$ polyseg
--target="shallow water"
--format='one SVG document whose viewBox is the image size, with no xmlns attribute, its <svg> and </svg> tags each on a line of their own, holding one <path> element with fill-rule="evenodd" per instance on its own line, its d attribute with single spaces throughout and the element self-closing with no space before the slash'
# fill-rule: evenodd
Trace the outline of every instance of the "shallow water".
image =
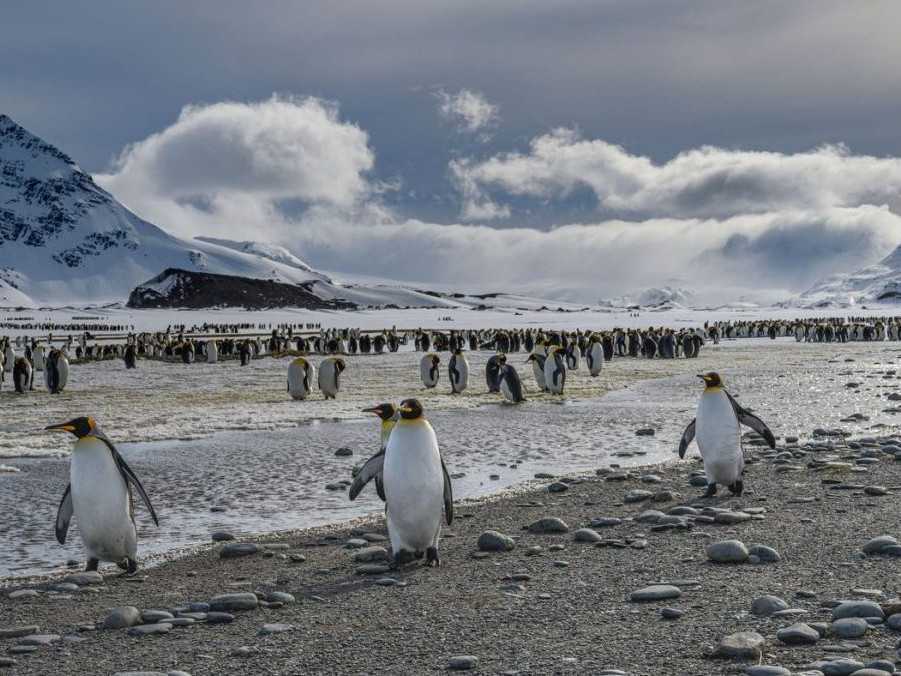
<svg viewBox="0 0 901 676">
<path fill-rule="evenodd" d="M 234 364 L 185 366 L 144 362 L 138 371 L 126 372 L 117 361 L 79 367 L 78 379 L 64 397 L 4 395 L 1 405 L 14 404 L 15 413 L 4 415 L 2 436 L 7 453 L 63 453 L 72 443 L 60 436 L 35 434 L 24 437 L 15 416 L 34 418 L 39 426 L 71 416 L 76 405 L 100 418 L 111 437 L 150 440 L 117 444 L 146 486 L 162 521 L 156 529 L 139 507 L 142 557 L 209 541 L 209 533 L 220 528 L 241 534 L 306 527 L 341 521 L 382 509 L 371 486 L 352 504 L 344 491 L 329 491 L 325 484 L 349 478 L 351 468 L 377 450 L 378 424 L 374 418 L 362 418 L 359 409 L 380 401 L 420 395 L 437 434 L 459 498 L 480 496 L 528 481 L 536 472 L 569 473 L 605 466 L 648 464 L 672 459 L 684 426 L 691 420 L 700 390 L 695 372 L 719 368 L 732 394 L 767 421 L 776 435 L 810 436 L 814 427 L 843 427 L 859 436 L 901 431 L 901 416 L 881 412 L 901 402 L 886 402 L 884 395 L 901 387 L 897 374 L 885 375 L 901 361 L 900 344 L 827 346 L 780 341 L 739 341 L 703 350 L 701 359 L 668 361 L 621 359 L 607 365 L 600 378 L 590 379 L 584 370 L 569 375 L 567 396 L 557 399 L 531 392 L 527 403 L 517 406 L 501 405 L 495 395 L 484 394 L 483 365 L 488 354 L 471 354 L 471 390 L 459 397 L 445 393 L 446 373 L 438 391 L 424 393 L 418 382 L 418 355 L 410 353 L 352 358 L 338 401 L 291 402 L 281 390 L 286 360 L 262 359 L 243 369 Z M 21 471 L 0 474 L 0 577 L 30 575 L 58 569 L 69 559 L 83 559 L 76 523 L 64 548 L 54 541 L 53 518 L 69 472 L 67 457 L 7 457 L 3 463 Z M 870 417 L 869 422 L 843 423 L 839 420 L 856 412 Z M 518 367 L 528 389 L 534 389 L 530 369 Z M 334 452 L 345 445 L 353 450 L 353 457 L 335 457 Z M 639 427 L 654 427 L 655 436 L 635 436 Z M 849 381 L 862 383 L 857 389 L 846 388 Z M 512 355 L 513 364 L 524 360 L 524 355 Z"/>
</svg>

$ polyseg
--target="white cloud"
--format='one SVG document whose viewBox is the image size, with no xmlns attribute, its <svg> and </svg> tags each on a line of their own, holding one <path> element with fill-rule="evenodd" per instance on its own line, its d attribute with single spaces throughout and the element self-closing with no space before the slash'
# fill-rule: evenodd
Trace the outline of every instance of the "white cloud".
<svg viewBox="0 0 901 676">
<path fill-rule="evenodd" d="M 442 117 L 454 123 L 460 130 L 472 133 L 477 132 L 497 123 L 499 119 L 499 107 L 488 102 L 483 94 L 467 89 L 462 89 L 454 95 L 439 89 L 435 94 L 439 101 L 439 111 Z"/>
<path fill-rule="evenodd" d="M 819 209 L 886 203 L 901 212 L 901 159 L 852 155 L 845 147 L 832 145 L 794 154 L 730 150 L 707 146 L 684 152 L 663 164 L 655 164 L 648 158 L 631 154 L 621 147 L 601 140 L 584 140 L 574 130 L 561 128 L 533 139 L 528 153 L 503 153 L 481 161 L 458 160 L 449 167 L 463 198 L 463 216 L 470 212 L 471 205 L 490 202 L 497 206 L 497 193 L 546 199 L 562 199 L 581 187 L 593 191 L 599 207 L 609 212 L 634 214 L 643 217 L 672 217 L 727 218 L 742 214 L 773 212 L 788 209 Z"/>
</svg>

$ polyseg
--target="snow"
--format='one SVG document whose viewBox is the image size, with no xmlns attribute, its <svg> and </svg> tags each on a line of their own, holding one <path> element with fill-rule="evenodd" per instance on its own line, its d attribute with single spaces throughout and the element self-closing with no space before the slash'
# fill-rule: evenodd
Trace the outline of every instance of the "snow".
<svg viewBox="0 0 901 676">
<path fill-rule="evenodd" d="M 897 300 L 901 302 L 901 244 L 891 254 L 876 264 L 848 274 L 837 274 L 820 281 L 795 300 L 795 304 L 812 305 L 830 304 L 850 306 L 875 301 L 886 294 L 894 293 Z"/>
</svg>

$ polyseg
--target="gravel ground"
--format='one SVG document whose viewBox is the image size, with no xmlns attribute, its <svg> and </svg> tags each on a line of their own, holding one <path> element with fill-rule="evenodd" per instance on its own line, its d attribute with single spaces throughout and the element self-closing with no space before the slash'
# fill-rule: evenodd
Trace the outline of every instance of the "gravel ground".
<svg viewBox="0 0 901 676">
<path fill-rule="evenodd" d="M 191 674 L 422 674 L 446 672 L 454 656 L 474 656 L 478 661 L 470 673 L 581 674 L 617 669 L 632 675 L 742 673 L 749 663 L 780 664 L 796 672 L 816 659 L 845 657 L 865 663 L 879 658 L 893 660 L 897 633 L 878 625 L 856 640 L 826 637 L 809 646 L 787 646 L 778 641 L 775 632 L 796 622 L 830 622 L 834 601 L 844 599 L 887 601 L 899 593 L 898 558 L 861 553 L 870 537 L 901 534 L 898 517 L 901 464 L 893 458 L 898 437 L 848 445 L 835 435 L 773 452 L 750 444 L 745 497 L 702 499 L 689 479 L 700 467 L 696 459 L 677 464 L 571 479 L 566 491 L 548 492 L 549 479 L 529 490 L 457 505 L 457 518 L 441 543 L 442 568 L 410 567 L 399 573 L 359 575 L 348 540 L 362 534 L 383 533 L 381 519 L 294 533 L 258 542 L 261 551 L 239 558 L 220 559 L 221 544 L 151 570 L 136 581 L 107 576 L 101 583 L 53 593 L 50 581 L 28 586 L 39 594 L 13 599 L 5 588 L 0 601 L 0 631 L 29 624 L 61 638 L 26 655 L 7 655 L 22 638 L 0 638 L 0 657 L 17 660 L 4 674 L 113 674 L 118 672 L 182 670 Z M 136 637 L 126 629 L 95 629 L 115 606 L 171 610 L 243 590 L 271 599 L 270 591 L 289 592 L 295 600 L 282 606 L 235 612 L 232 623 L 175 627 L 166 635 Z M 729 538 L 772 547 L 782 556 L 778 563 L 719 564 L 708 561 L 706 545 Z M 761 659 L 743 663 L 711 659 L 709 655 L 726 634 L 754 630 L 765 638 Z M 682 519 L 690 528 L 656 531 L 653 522 L 637 519 L 646 509 L 668 511 L 683 504 L 708 510 Z M 656 582 L 670 582 L 681 590 L 680 598 L 648 603 L 630 603 L 629 593 Z M 800 615 L 766 619 L 750 613 L 753 600 L 768 593 L 781 598 Z M 513 537 L 512 551 L 477 554 L 479 535 L 490 528 Z M 623 519 L 616 525 L 594 527 L 602 543 L 576 542 L 572 532 L 602 517 Z M 529 532 L 526 527 L 545 516 L 563 519 L 570 532 L 551 534 Z M 704 523 L 712 508 L 745 513 L 715 519 L 738 523 Z M 635 490 L 648 490 L 657 497 L 629 503 Z M 685 611 L 679 619 L 662 619 L 664 606 Z M 261 628 L 277 622 L 287 630 L 260 636 Z"/>
</svg>

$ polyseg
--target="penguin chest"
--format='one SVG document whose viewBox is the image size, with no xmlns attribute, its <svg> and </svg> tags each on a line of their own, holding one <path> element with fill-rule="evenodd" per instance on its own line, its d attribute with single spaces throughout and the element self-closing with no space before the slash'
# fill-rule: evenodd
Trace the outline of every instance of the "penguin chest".
<svg viewBox="0 0 901 676">
<path fill-rule="evenodd" d="M 507 401 L 516 402 L 516 398 L 511 387 L 507 377 L 502 377 L 500 383 L 500 389 L 502 394 Z"/>
<path fill-rule="evenodd" d="M 136 539 L 135 528 L 131 518 L 129 492 L 108 447 L 100 439 L 86 438 L 78 441 L 71 460 L 70 477 L 74 514 L 84 545 L 91 555 L 102 560 L 118 561 L 128 556 L 134 556 Z"/>
<path fill-rule="evenodd" d="M 437 441 L 431 426 L 425 421 L 402 421 L 396 424 L 389 437 L 383 469 L 383 477 L 387 501 L 387 507 L 392 545 L 395 549 L 404 548 L 415 551 L 423 551 L 432 544 L 440 527 L 443 504 L 443 491 L 444 481 Z"/>
<path fill-rule="evenodd" d="M 708 478 L 719 483 L 730 484 L 740 477 L 743 466 L 743 457 L 741 445 L 739 424 L 731 403 L 723 391 L 703 393 L 699 405 L 696 420 L 696 438 Z"/>
</svg>

